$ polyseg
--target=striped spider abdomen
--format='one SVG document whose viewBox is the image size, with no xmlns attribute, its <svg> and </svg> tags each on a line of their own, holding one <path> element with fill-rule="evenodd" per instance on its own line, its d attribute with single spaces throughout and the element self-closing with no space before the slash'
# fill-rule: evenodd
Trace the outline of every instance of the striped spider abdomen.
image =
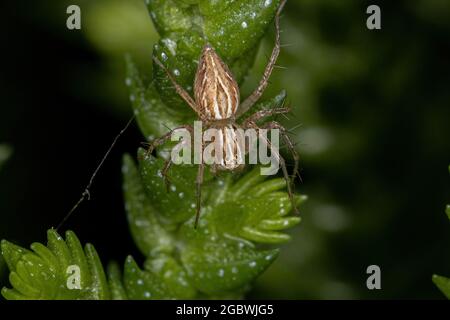
<svg viewBox="0 0 450 320">
<path fill-rule="evenodd" d="M 246 151 L 244 142 L 242 132 L 237 126 L 232 124 L 228 124 L 216 129 L 217 131 L 217 137 L 219 140 L 217 144 L 220 148 L 221 154 L 221 158 L 218 162 L 216 168 L 219 170 L 230 170 L 232 171 L 242 167 L 244 164 Z"/>
</svg>

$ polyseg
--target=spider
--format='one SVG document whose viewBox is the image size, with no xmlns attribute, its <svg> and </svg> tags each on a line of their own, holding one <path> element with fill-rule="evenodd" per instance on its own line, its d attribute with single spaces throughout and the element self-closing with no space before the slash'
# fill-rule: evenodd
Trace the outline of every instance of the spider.
<svg viewBox="0 0 450 320">
<path fill-rule="evenodd" d="M 276 39 L 270 58 L 258 87 L 240 104 L 240 94 L 238 85 L 228 67 L 222 60 L 211 45 L 207 44 L 203 47 L 194 82 L 194 98 L 178 84 L 173 76 L 165 66 L 156 57 L 152 58 L 158 66 L 163 69 L 172 83 L 177 93 L 192 109 L 198 116 L 204 127 L 217 129 L 221 136 L 223 151 L 226 161 L 212 166 L 212 171 L 234 171 L 242 168 L 242 164 L 237 161 L 241 154 L 239 148 L 236 148 L 236 132 L 237 128 L 246 129 L 254 129 L 258 132 L 262 129 L 278 129 L 282 138 L 288 147 L 295 161 L 292 180 L 297 176 L 298 170 L 299 157 L 290 138 L 287 134 L 287 130 L 277 122 L 271 121 L 260 127 L 255 122 L 272 115 L 289 113 L 290 109 L 282 107 L 258 111 L 238 124 L 237 120 L 245 113 L 258 101 L 266 88 L 280 51 L 280 35 L 279 16 L 287 0 L 283 0 L 278 7 L 275 17 Z M 266 145 L 277 159 L 285 178 L 289 197 L 295 212 L 298 213 L 294 200 L 290 177 L 284 160 L 276 149 L 266 140 Z M 196 182 L 197 199 L 196 204 L 196 214 L 194 228 L 198 225 L 201 207 L 201 188 L 203 181 L 205 164 L 203 161 L 199 164 Z M 172 130 L 150 143 L 147 154 L 151 153 L 154 149 L 167 141 L 175 130 L 183 129 L 193 132 L 193 127 L 189 125 L 183 125 Z M 161 173 L 167 184 L 168 181 L 167 173 L 173 161 L 169 159 L 165 163 Z"/>
</svg>

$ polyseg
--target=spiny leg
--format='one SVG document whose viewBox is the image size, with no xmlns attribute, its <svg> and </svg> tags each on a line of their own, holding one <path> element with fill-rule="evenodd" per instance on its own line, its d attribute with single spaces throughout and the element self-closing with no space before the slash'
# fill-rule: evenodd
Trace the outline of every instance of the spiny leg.
<svg viewBox="0 0 450 320">
<path fill-rule="evenodd" d="M 287 132 L 287 131 L 282 125 L 275 121 L 273 121 L 266 124 L 265 124 L 264 128 L 269 129 L 279 129 L 282 137 L 288 148 L 289 149 L 294 160 L 294 167 L 292 177 L 292 184 L 296 176 L 298 176 L 301 182 L 301 177 L 299 173 L 299 167 L 300 157 L 295 147 L 295 146 Z"/>
<path fill-rule="evenodd" d="M 171 155 L 170 159 L 166 160 L 163 168 L 161 172 L 164 182 L 166 186 L 167 191 L 169 191 L 169 188 L 171 184 L 171 182 L 168 175 L 168 171 L 169 171 L 171 167 L 174 162 L 173 161 L 172 157 Z M 186 145 L 187 141 L 185 141 L 184 139 L 172 149 L 172 152 L 179 152 L 180 148 L 184 147 Z M 190 130 L 190 131 L 192 135 L 192 128 L 187 129 Z"/>
<path fill-rule="evenodd" d="M 269 82 L 269 79 L 277 60 L 280 50 L 280 33 L 279 18 L 282 10 L 287 0 L 282 0 L 277 10 L 275 17 L 275 23 L 276 33 L 275 44 L 273 49 L 268 63 L 266 67 L 262 78 L 260 81 L 258 86 L 253 93 L 242 102 L 239 107 L 237 114 L 238 117 L 243 114 L 251 108 L 259 99 L 262 95 Z"/>
<path fill-rule="evenodd" d="M 172 159 L 167 159 L 169 160 L 166 160 L 163 168 L 161 172 L 161 174 L 163 178 L 164 182 L 166 186 L 167 191 L 169 191 L 170 184 L 171 184 L 170 180 L 168 176 L 168 172 L 172 164 L 173 164 Z"/>
<path fill-rule="evenodd" d="M 155 139 L 154 141 L 150 142 L 147 150 L 145 158 L 149 158 L 147 157 L 152 153 L 154 149 L 163 144 L 168 140 L 170 139 L 174 131 L 181 129 L 185 129 L 191 132 L 192 134 L 193 130 L 192 126 L 188 125 L 183 125 L 178 127 L 171 130 L 159 138 Z"/>
<path fill-rule="evenodd" d="M 287 170 L 287 167 L 284 159 L 265 136 L 260 135 L 260 141 L 261 141 L 268 146 L 271 152 L 272 156 L 276 156 L 275 157 L 279 162 L 279 164 L 282 170 L 287 187 L 288 195 L 291 202 L 292 206 L 293 209 L 296 214 L 299 214 L 295 201 L 294 194 L 292 189 L 291 180 Z M 260 129 L 255 125 L 254 128 L 256 129 Z"/>
<path fill-rule="evenodd" d="M 201 206 L 201 190 L 203 181 L 204 171 L 204 164 L 203 162 L 199 165 L 198 172 L 196 182 L 197 189 L 197 193 L 196 198 L 197 196 L 196 207 L 196 214 L 194 227 L 196 230 L 199 221 Z"/>
<path fill-rule="evenodd" d="M 292 185 L 289 174 L 287 170 L 286 164 L 284 159 L 280 154 L 279 156 L 280 166 L 281 166 L 286 183 L 288 191 L 288 195 L 292 205 L 294 212 L 294 213 L 299 214 L 299 212 L 296 205 L 292 188 Z"/>
<path fill-rule="evenodd" d="M 154 57 L 153 58 L 153 59 L 157 65 L 165 71 L 168 77 L 172 83 L 178 95 L 180 95 L 183 100 L 198 114 L 200 118 L 202 118 L 202 114 L 200 113 L 196 103 L 186 90 L 180 85 L 177 83 L 174 77 L 166 67 L 162 64 L 158 58 Z"/>
<path fill-rule="evenodd" d="M 253 114 L 246 119 L 244 121 L 244 126 L 248 123 L 255 123 L 263 118 L 274 115 L 279 114 L 283 114 L 288 113 L 290 112 L 290 108 L 275 108 L 273 109 L 261 110 Z"/>
</svg>

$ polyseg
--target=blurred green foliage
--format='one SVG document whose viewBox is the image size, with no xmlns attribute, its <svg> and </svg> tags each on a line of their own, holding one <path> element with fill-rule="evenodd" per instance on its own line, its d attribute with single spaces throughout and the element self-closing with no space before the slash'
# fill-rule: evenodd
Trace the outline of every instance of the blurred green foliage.
<svg viewBox="0 0 450 320">
<path fill-rule="evenodd" d="M 12 153 L 12 148 L 9 146 L 4 144 L 0 144 L 0 171 L 3 165 L 10 157 Z"/>
</svg>

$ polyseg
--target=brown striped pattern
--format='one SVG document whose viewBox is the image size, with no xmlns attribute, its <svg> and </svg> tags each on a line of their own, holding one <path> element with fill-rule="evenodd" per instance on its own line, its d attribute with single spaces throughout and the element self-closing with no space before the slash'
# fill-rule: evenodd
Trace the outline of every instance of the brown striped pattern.
<svg viewBox="0 0 450 320">
<path fill-rule="evenodd" d="M 199 63 L 195 79 L 194 88 L 195 100 L 200 109 L 199 111 L 208 119 L 215 120 L 227 119 L 231 117 L 236 113 L 239 103 L 239 87 L 228 68 L 210 45 L 206 45 L 203 49 Z"/>
<path fill-rule="evenodd" d="M 245 145 L 241 145 L 242 140 L 240 139 L 239 132 L 235 126 L 231 125 L 226 125 L 219 129 L 217 129 L 219 134 L 218 140 L 219 139 L 218 143 L 222 145 L 222 157 L 218 159 L 220 163 L 218 167 L 219 170 L 233 170 L 238 168 L 244 164 L 245 158 Z"/>
</svg>

